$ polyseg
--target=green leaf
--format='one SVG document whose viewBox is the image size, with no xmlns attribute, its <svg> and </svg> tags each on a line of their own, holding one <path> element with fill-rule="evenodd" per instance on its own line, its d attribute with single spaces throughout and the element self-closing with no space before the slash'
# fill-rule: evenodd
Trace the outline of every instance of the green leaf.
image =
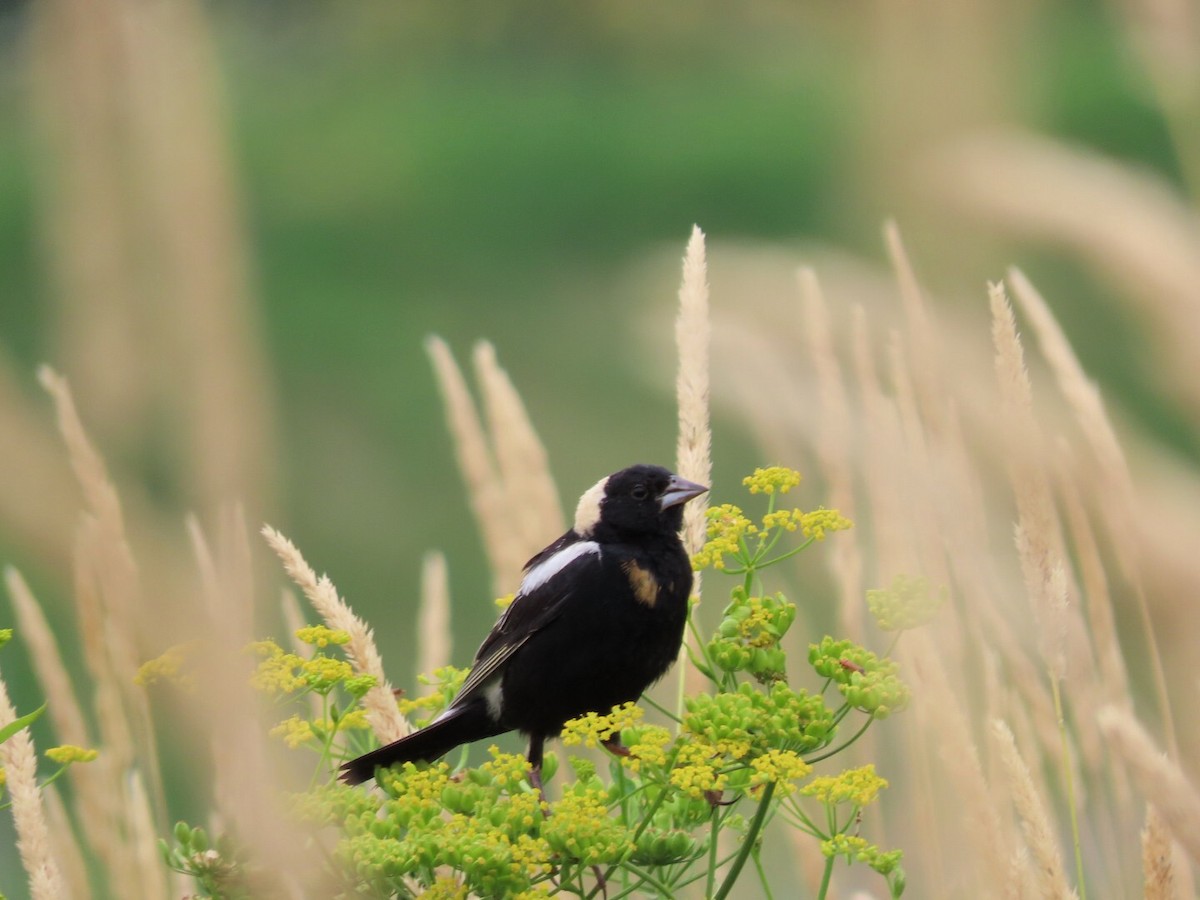
<svg viewBox="0 0 1200 900">
<path fill-rule="evenodd" d="M 39 708 L 30 713 L 15 720 L 8 725 L 0 729 L 0 744 L 4 743 L 15 734 L 35 722 L 46 710 L 46 703 L 43 703 Z"/>
</svg>

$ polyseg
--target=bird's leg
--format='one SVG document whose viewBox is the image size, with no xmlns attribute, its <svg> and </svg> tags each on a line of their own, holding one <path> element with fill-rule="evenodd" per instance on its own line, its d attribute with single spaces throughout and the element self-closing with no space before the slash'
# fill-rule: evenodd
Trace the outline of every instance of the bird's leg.
<svg viewBox="0 0 1200 900">
<path fill-rule="evenodd" d="M 539 734 L 531 734 L 527 758 L 530 765 L 529 783 L 537 791 L 540 803 L 548 809 L 548 805 L 543 786 L 541 774 L 544 752 L 544 736 Z"/>
</svg>

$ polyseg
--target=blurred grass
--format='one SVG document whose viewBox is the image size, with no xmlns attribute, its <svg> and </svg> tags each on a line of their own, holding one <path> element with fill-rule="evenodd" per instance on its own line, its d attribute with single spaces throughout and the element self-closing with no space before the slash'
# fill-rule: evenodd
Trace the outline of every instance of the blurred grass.
<svg viewBox="0 0 1200 900">
<path fill-rule="evenodd" d="M 621 295 L 623 272 L 651 246 L 676 246 L 694 221 L 709 229 L 712 239 L 825 240 L 881 257 L 877 225 L 890 211 L 862 195 L 855 169 L 863 105 L 872 89 L 870 47 L 849 15 L 821 5 L 801 14 L 761 4 L 757 16 L 729 18 L 714 10 L 662 12 L 553 12 L 514 3 L 473 25 L 418 5 L 408 12 L 226 4 L 216 9 L 219 43 L 283 424 L 284 513 L 297 538 L 369 615 L 413 594 L 420 554 L 429 545 L 449 550 L 456 595 L 480 596 L 485 580 L 421 343 L 436 330 L 464 357 L 472 340 L 487 336 L 527 397 L 567 496 L 627 458 L 669 458 L 673 429 L 666 392 L 648 388 L 633 364 L 628 325 L 636 298 Z M 1015 103 L 1047 130 L 1177 177 L 1165 129 L 1108 16 L 1086 4 L 1071 4 L 1032 11 L 1021 36 L 1034 38 Z M 33 182 L 35 164 L 19 16 L 9 15 L 0 72 L 0 319 L 5 349 L 23 374 L 55 352 L 47 329 L 53 315 L 40 270 Z M 1067 306 L 1061 311 L 1095 377 L 1148 429 L 1195 457 L 1197 439 L 1137 379 L 1148 355 L 1080 271 L 1045 251 L 1035 272 Z M 385 632 L 385 649 L 408 656 L 408 642 Z M 650 18 L 648 30 L 620 23 L 621 14 Z M 471 631 L 480 632 L 490 612 L 483 602 Z M 996 252 L 998 264 L 1027 256 Z"/>
<path fill-rule="evenodd" d="M 879 223 L 895 212 L 875 189 L 903 172 L 864 172 L 865 113 L 878 86 L 871 21 L 834 3 L 801 10 L 764 2 L 732 12 L 713 4 L 557 10 L 520 2 L 455 14 L 429 3 L 404 8 L 226 3 L 212 7 L 279 411 L 282 508 L 272 515 L 376 628 L 394 679 L 407 683 L 420 556 L 434 546 L 448 552 L 460 658 L 465 658 L 493 619 L 483 557 L 459 480 L 422 341 L 437 331 L 466 363 L 473 340 L 489 338 L 528 404 L 568 503 L 599 475 L 635 459 L 670 461 L 675 427 L 669 384 L 650 385 L 632 327 L 646 298 L 630 291 L 628 272 L 660 247 L 669 285 L 688 229 L 699 222 L 714 245 L 744 239 L 773 243 L 826 242 L 882 260 Z M 1182 181 L 1165 125 L 1108 9 L 1078 2 L 1030 6 L 1006 49 L 1020 55 L 1020 80 L 1006 85 L 1022 123 Z M 32 124 L 23 16 L 12 6 L 0 22 L 0 345 L 27 386 L 37 363 L 55 357 L 54 306 L 42 265 L 35 179 L 40 162 Z M 968 268 L 970 292 L 1017 260 L 1053 300 L 1086 368 L 1131 421 L 1191 461 L 1200 460 L 1200 437 L 1149 378 L 1155 354 L 1131 313 L 1078 265 L 1046 247 L 994 240 L 982 254 L 995 271 Z M 917 253 L 926 282 L 952 297 L 965 283 L 952 258 L 974 236 L 952 221 L 913 242 L 941 253 Z M 727 483 L 753 462 L 796 462 L 754 459 L 748 438 L 717 415 L 717 478 Z M 132 474 L 169 506 L 176 492 L 150 450 Z M 27 572 L 54 608 L 55 574 Z M 0 558 L 26 565 L 0 524 Z M 674 300 L 669 293 L 653 299 L 666 311 Z M 670 333 L 656 343 L 670 355 Z"/>
</svg>

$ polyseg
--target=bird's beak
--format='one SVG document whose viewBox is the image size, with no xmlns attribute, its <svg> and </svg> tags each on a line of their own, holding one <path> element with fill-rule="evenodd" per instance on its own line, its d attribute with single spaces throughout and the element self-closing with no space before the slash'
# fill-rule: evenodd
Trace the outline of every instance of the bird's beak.
<svg viewBox="0 0 1200 900">
<path fill-rule="evenodd" d="M 660 509 L 665 510 L 683 503 L 709 490 L 709 488 L 682 478 L 677 475 L 672 475 L 666 490 L 660 497 Z"/>
</svg>

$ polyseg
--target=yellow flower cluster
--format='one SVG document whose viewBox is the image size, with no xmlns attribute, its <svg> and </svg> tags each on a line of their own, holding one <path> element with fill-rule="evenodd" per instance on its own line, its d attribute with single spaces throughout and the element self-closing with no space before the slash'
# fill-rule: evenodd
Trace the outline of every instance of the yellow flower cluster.
<svg viewBox="0 0 1200 900">
<path fill-rule="evenodd" d="M 501 753 L 497 745 L 492 745 L 487 749 L 492 759 L 481 766 L 481 770 L 486 773 L 497 786 L 510 792 L 515 791 L 521 783 L 527 779 L 530 771 L 530 764 L 522 755 Z"/>
<path fill-rule="evenodd" d="M 400 698 L 397 702 L 402 714 L 412 717 L 413 713 L 426 713 L 428 718 L 445 708 L 457 693 L 470 670 L 451 666 L 437 668 L 431 675 L 420 675 L 417 680 L 422 684 L 435 686 L 435 690 L 424 697 L 414 699 Z M 417 720 L 422 721 L 418 715 Z"/>
<path fill-rule="evenodd" d="M 430 887 L 418 895 L 416 900 L 467 900 L 469 893 L 468 887 L 452 876 L 444 875 L 438 877 Z"/>
<path fill-rule="evenodd" d="M 296 654 L 287 652 L 271 639 L 251 643 L 250 648 L 261 659 L 251 679 L 251 684 L 258 690 L 274 695 L 291 693 L 304 687 L 306 683 L 298 673 L 305 661 Z"/>
<path fill-rule="evenodd" d="M 797 531 L 801 525 L 804 514 L 802 510 L 794 508 L 773 511 L 765 514 L 762 519 L 762 530 L 767 531 L 778 528 L 791 532 Z"/>
<path fill-rule="evenodd" d="M 800 520 L 800 528 L 805 538 L 811 538 L 821 541 L 825 538 L 828 532 L 847 530 L 853 527 L 853 523 L 844 517 L 836 510 L 818 508 L 818 509 L 801 515 Z"/>
<path fill-rule="evenodd" d="M 706 793 L 723 791 L 728 786 L 728 775 L 717 770 L 723 758 L 721 751 L 703 742 L 695 741 L 681 745 L 676 764 L 669 776 L 672 784 L 682 791 L 695 798 L 702 798 Z"/>
<path fill-rule="evenodd" d="M 828 858 L 840 855 L 847 859 L 865 863 L 878 872 L 886 876 L 895 870 L 902 856 L 901 851 L 884 852 L 860 836 L 840 833 L 821 843 L 821 850 L 823 855 Z"/>
<path fill-rule="evenodd" d="M 170 647 L 161 655 L 145 662 L 140 666 L 134 677 L 134 683 L 144 688 L 161 681 L 189 690 L 194 688 L 194 678 L 191 674 L 182 672 L 186 661 L 188 645 L 178 644 Z"/>
<path fill-rule="evenodd" d="M 335 630 L 322 625 L 310 625 L 295 631 L 295 636 L 303 643 L 323 649 L 330 645 L 346 645 L 350 640 L 350 634 L 344 630 Z"/>
<path fill-rule="evenodd" d="M 294 749 L 306 743 L 315 739 L 316 735 L 310 722 L 297 715 L 293 715 L 270 729 L 269 736 L 281 738 L 289 748 Z"/>
<path fill-rule="evenodd" d="M 360 730 L 369 728 L 365 710 L 357 708 L 342 715 L 335 724 L 331 718 L 316 722 L 294 715 L 273 727 L 269 733 L 272 737 L 277 737 L 283 740 L 289 748 L 294 749 L 308 742 L 330 733 L 356 729 Z"/>
<path fill-rule="evenodd" d="M 787 492 L 801 482 L 802 477 L 798 471 L 782 467 L 768 467 L 766 468 L 756 468 L 753 474 L 744 478 L 743 483 L 752 494 L 764 493 L 773 494 L 777 491 L 782 494 Z"/>
<path fill-rule="evenodd" d="M 303 662 L 300 668 L 301 676 L 306 684 L 311 687 L 319 693 L 326 693 L 339 683 L 353 677 L 354 671 L 350 663 L 344 660 L 319 655 Z"/>
<path fill-rule="evenodd" d="M 946 600 L 949 593 L 945 587 L 935 592 L 926 578 L 900 574 L 894 577 L 888 588 L 868 590 L 866 595 L 869 609 L 881 629 L 885 631 L 901 631 L 917 627 L 931 621 Z"/>
<path fill-rule="evenodd" d="M 631 771 L 637 773 L 644 762 L 647 766 L 662 766 L 666 764 L 668 756 L 667 749 L 672 740 L 672 735 L 668 729 L 658 726 L 647 726 L 636 730 L 635 736 L 628 745 L 629 755 L 620 758 L 622 764 Z"/>
<path fill-rule="evenodd" d="M 723 504 L 709 508 L 706 512 L 708 540 L 699 552 L 693 557 L 693 567 L 698 570 L 710 566 L 720 570 L 725 567 L 723 556 L 728 555 L 737 555 L 740 551 L 743 538 L 757 533 L 758 529 L 744 514 L 740 508 L 732 504 Z"/>
<path fill-rule="evenodd" d="M 811 771 L 811 767 L 794 751 L 772 749 L 750 761 L 754 771 L 750 783 L 752 787 L 773 782 L 777 783 L 782 794 L 789 794 L 795 790 L 792 780 L 806 777 Z"/>
<path fill-rule="evenodd" d="M 585 865 L 597 865 L 620 862 L 633 851 L 634 846 L 626 829 L 608 814 L 606 793 L 598 788 L 568 791 L 554 806 L 554 814 L 546 819 L 542 827 L 542 837 L 552 850 Z"/>
<path fill-rule="evenodd" d="M 562 743 L 566 746 L 582 745 L 593 748 L 603 741 L 627 728 L 637 724 L 644 717 L 644 712 L 631 701 L 616 707 L 607 715 L 599 715 L 592 712 L 568 721 L 565 725 L 562 735 Z"/>
<path fill-rule="evenodd" d="M 61 765 L 66 765 L 78 762 L 84 763 L 94 761 L 100 753 L 95 749 L 87 749 L 73 745 L 62 745 L 47 749 L 44 754 L 52 761 Z"/>
<path fill-rule="evenodd" d="M 822 776 L 814 779 L 800 791 L 803 795 L 814 797 L 826 803 L 850 803 L 859 807 L 866 806 L 874 800 L 880 791 L 888 786 L 888 782 L 876 774 L 874 765 L 870 764 L 860 768 L 846 770 L 836 776 Z"/>
</svg>

